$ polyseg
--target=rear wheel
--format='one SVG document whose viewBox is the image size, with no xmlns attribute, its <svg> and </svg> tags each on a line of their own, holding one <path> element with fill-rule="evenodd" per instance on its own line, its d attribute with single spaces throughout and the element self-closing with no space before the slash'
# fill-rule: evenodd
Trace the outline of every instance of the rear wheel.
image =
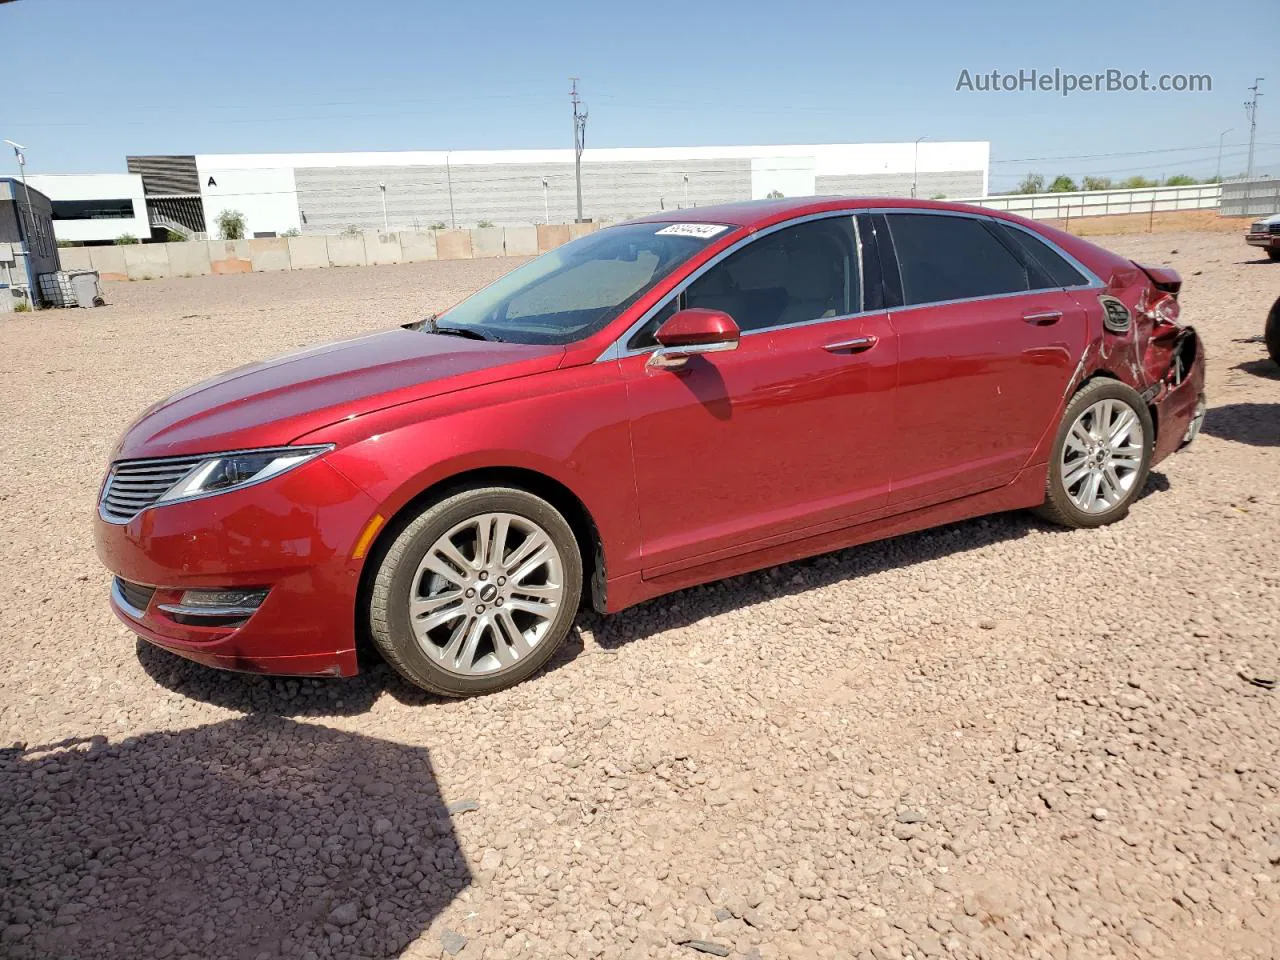
<svg viewBox="0 0 1280 960">
<path fill-rule="evenodd" d="M 1280 261 L 1280 249 L 1268 249 L 1267 252 L 1268 257 L 1273 261 Z"/>
<path fill-rule="evenodd" d="M 372 638 L 386 660 L 407 679 L 430 692 L 456 697 L 492 692 L 524 680 L 544 665 L 567 635 L 576 614 L 581 593 L 582 567 L 577 542 L 566 520 L 548 502 L 520 489 L 492 487 L 464 490 L 427 508 L 396 537 L 379 567 L 371 591 L 369 615 Z"/>
<path fill-rule="evenodd" d="M 1156 435 L 1149 410 L 1134 390 L 1114 380 L 1098 379 L 1083 386 L 1068 404 L 1055 440 L 1048 471 L 1046 498 L 1039 512 L 1052 522 L 1071 527 L 1097 527 L 1122 519 L 1146 482 Z"/>
</svg>

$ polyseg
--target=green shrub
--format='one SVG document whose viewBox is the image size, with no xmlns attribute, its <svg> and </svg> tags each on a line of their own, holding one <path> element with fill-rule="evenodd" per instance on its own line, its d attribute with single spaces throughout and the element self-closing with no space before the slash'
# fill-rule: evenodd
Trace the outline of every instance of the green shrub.
<svg viewBox="0 0 1280 960">
<path fill-rule="evenodd" d="M 294 228 L 290 228 L 280 234 L 281 237 L 288 238 L 297 237 L 301 236 L 300 228 Z"/>
<path fill-rule="evenodd" d="M 486 219 L 477 222 L 477 228 L 483 229 L 488 228 L 492 228 L 495 224 L 491 221 Z"/>
<path fill-rule="evenodd" d="M 220 236 L 224 240 L 235 240 L 244 239 L 246 231 L 246 221 L 244 215 L 238 211 L 224 209 L 216 218 Z"/>
<path fill-rule="evenodd" d="M 434 231 L 439 231 L 447 229 L 447 225 L 442 221 L 435 221 L 429 226 L 429 230 Z"/>
<path fill-rule="evenodd" d="M 138 244 L 139 242 L 138 238 L 128 233 L 118 236 L 114 242 L 117 245 L 129 245 Z"/>
</svg>

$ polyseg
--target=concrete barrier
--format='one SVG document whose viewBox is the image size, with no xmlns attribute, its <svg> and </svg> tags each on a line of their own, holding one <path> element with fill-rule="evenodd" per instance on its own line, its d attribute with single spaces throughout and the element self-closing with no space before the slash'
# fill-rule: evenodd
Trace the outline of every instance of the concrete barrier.
<svg viewBox="0 0 1280 960">
<path fill-rule="evenodd" d="M 328 258 L 331 266 L 365 266 L 365 247 L 363 235 L 357 234 L 353 235 L 345 234 L 327 237 Z"/>
<path fill-rule="evenodd" d="M 399 237 L 396 233 L 385 234 L 366 234 L 364 238 L 366 255 L 365 262 L 370 265 L 399 263 L 403 262 L 402 250 Z"/>
<path fill-rule="evenodd" d="M 168 257 L 171 276 L 180 277 L 202 276 L 212 274 L 212 269 L 208 244 L 204 242 L 176 242 L 165 244 Z"/>
<path fill-rule="evenodd" d="M 300 269 L 321 268 L 330 266 L 328 254 L 327 241 L 324 236 L 301 236 L 287 238 L 288 251 L 291 268 L 296 270 Z"/>
<path fill-rule="evenodd" d="M 437 248 L 437 239 L 434 230 L 425 232 L 404 232 L 399 234 L 399 240 L 403 262 L 417 262 L 434 260 L 438 259 Z"/>
<path fill-rule="evenodd" d="M 437 232 L 436 238 L 438 259 L 469 259 L 473 257 L 472 246 L 472 231 L 466 230 L 445 230 Z"/>
<path fill-rule="evenodd" d="M 587 223 L 572 223 L 568 225 L 570 239 L 577 239 L 595 232 L 600 228 L 600 224 L 593 222 Z"/>
<path fill-rule="evenodd" d="M 129 279 L 126 269 L 123 246 L 97 246 L 89 248 L 91 268 L 99 272 L 100 279 L 121 281 Z"/>
<path fill-rule="evenodd" d="M 209 250 L 212 274 L 218 275 L 248 273 L 253 269 L 247 240 L 235 240 L 227 241 L 219 240 L 217 241 L 207 241 Z"/>
<path fill-rule="evenodd" d="M 505 251 L 503 229 L 495 227 L 483 227 L 470 230 L 471 237 L 472 257 L 477 258 L 494 258 L 503 256 Z"/>
<path fill-rule="evenodd" d="M 247 241 L 249 249 L 251 264 L 254 272 L 286 271 L 291 269 L 291 264 L 287 238 L 254 238 Z"/>
<path fill-rule="evenodd" d="M 65 271 L 74 270 L 89 270 L 94 269 L 91 262 L 90 247 L 65 247 L 58 250 L 60 269 Z"/>
<path fill-rule="evenodd" d="M 538 252 L 544 253 L 568 242 L 570 238 L 570 230 L 568 224 L 543 224 L 537 226 Z"/>
<path fill-rule="evenodd" d="M 135 244 L 123 246 L 126 273 L 129 280 L 143 280 L 167 278 L 170 274 L 167 244 Z"/>
<path fill-rule="evenodd" d="M 536 226 L 526 226 L 524 227 L 509 227 L 504 229 L 504 247 L 506 256 L 536 256 L 538 252 L 538 234 Z"/>
</svg>

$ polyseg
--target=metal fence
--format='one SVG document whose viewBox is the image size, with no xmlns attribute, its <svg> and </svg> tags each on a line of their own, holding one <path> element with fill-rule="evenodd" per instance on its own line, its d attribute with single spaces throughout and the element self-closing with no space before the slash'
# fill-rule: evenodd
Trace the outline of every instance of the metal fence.
<svg viewBox="0 0 1280 960">
<path fill-rule="evenodd" d="M 1018 194 L 985 197 L 960 201 L 1014 213 L 1033 219 L 1072 219 L 1080 217 L 1218 208 L 1224 186 L 1217 184 L 1107 190 L 1066 193 Z"/>
<path fill-rule="evenodd" d="M 1229 181 L 1223 184 L 1220 212 L 1223 216 L 1257 217 L 1280 213 L 1280 179 L 1256 180 Z"/>
</svg>

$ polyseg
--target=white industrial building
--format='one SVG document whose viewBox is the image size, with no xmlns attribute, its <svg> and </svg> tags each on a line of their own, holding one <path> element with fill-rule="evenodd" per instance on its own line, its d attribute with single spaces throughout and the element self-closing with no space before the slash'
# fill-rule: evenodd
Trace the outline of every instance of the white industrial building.
<svg viewBox="0 0 1280 960">
<path fill-rule="evenodd" d="M 336 234 L 352 228 L 363 231 L 421 231 L 437 226 L 471 227 L 485 222 L 502 227 L 576 219 L 576 193 L 573 150 L 532 150 L 180 155 L 128 157 L 129 175 L 103 175 L 98 179 L 45 177 L 40 188 L 57 201 L 91 199 L 80 194 L 99 189 L 99 199 L 129 200 L 136 216 L 129 226 L 70 220 L 58 239 L 109 240 L 120 233 L 162 237 L 165 230 L 216 237 L 218 214 L 229 210 L 244 214 L 248 236 L 273 236 L 295 231 L 305 234 Z M 902 143 L 590 149 L 582 157 L 583 216 L 594 221 L 615 221 L 655 211 L 771 196 L 845 195 L 908 196 L 980 197 L 986 195 L 989 177 L 989 143 L 984 141 Z M 135 218 L 145 210 L 146 226 Z"/>
<path fill-rule="evenodd" d="M 150 239 L 152 231 L 141 177 L 131 174 L 106 173 L 79 175 L 27 175 L 27 183 L 50 199 L 55 236 L 59 242 L 112 242 L 126 234 L 141 241 Z"/>
</svg>

